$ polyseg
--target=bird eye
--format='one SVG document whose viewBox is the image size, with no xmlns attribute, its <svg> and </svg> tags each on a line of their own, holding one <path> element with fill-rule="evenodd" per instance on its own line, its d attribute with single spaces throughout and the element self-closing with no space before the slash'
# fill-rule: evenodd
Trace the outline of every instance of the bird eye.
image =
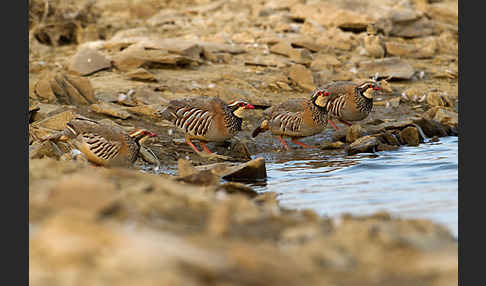
<svg viewBox="0 0 486 286">
<path fill-rule="evenodd" d="M 241 103 L 238 104 L 239 107 L 244 107 L 245 105 L 245 104 L 241 102 Z"/>
</svg>

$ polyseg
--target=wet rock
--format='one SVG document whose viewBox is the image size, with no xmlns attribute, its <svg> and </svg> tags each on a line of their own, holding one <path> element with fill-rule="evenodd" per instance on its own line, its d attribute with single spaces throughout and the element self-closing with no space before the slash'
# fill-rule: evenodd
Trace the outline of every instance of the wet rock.
<svg viewBox="0 0 486 286">
<path fill-rule="evenodd" d="M 389 145 L 395 146 L 399 146 L 400 144 L 400 143 L 396 135 L 392 132 L 388 130 L 383 133 L 380 134 L 380 136 L 383 140 L 383 141 Z"/>
<path fill-rule="evenodd" d="M 374 136 L 366 135 L 368 136 L 361 137 L 346 147 L 345 150 L 346 151 L 348 155 L 352 155 L 360 153 L 371 153 L 375 152 L 376 148 L 379 144 L 378 139 Z"/>
<path fill-rule="evenodd" d="M 378 59 L 369 61 L 359 62 L 359 73 L 368 78 L 377 75 L 381 78 L 386 78 L 388 77 L 398 79 L 411 79 L 415 72 L 412 66 L 406 61 L 402 59 L 398 58 L 386 58 L 382 59 Z"/>
<path fill-rule="evenodd" d="M 335 142 L 340 141 L 342 142 L 346 142 L 347 128 L 339 128 L 339 129 L 333 132 L 332 136 L 332 140 Z"/>
<path fill-rule="evenodd" d="M 348 128 L 347 127 L 346 139 L 346 143 L 351 143 L 355 141 L 366 134 L 365 130 L 358 124 L 353 124 L 353 125 Z"/>
<path fill-rule="evenodd" d="M 249 198 L 255 198 L 258 194 L 257 192 L 250 187 L 244 184 L 235 182 L 226 182 L 219 187 L 219 189 L 223 189 L 226 192 L 230 194 L 241 194 Z"/>
<path fill-rule="evenodd" d="M 434 120 L 430 120 L 423 117 L 420 118 L 413 121 L 416 124 L 420 126 L 424 133 L 427 137 L 435 137 L 433 136 L 443 137 L 447 136 L 447 130 L 438 122 Z"/>
<path fill-rule="evenodd" d="M 125 110 L 125 109 L 118 105 L 113 103 L 109 103 L 104 102 L 97 104 L 95 104 L 91 105 L 90 107 L 94 112 L 111 116 L 123 119 L 127 119 L 127 118 L 131 117 L 131 114 Z"/>
<path fill-rule="evenodd" d="M 267 176 L 265 165 L 265 160 L 262 158 L 256 158 L 256 159 L 249 161 L 245 163 L 238 164 L 224 163 L 219 163 L 208 165 L 202 166 L 198 166 L 195 168 L 201 171 L 210 170 L 215 174 L 226 180 L 230 181 L 243 182 L 248 182 L 262 180 L 266 178 Z"/>
<path fill-rule="evenodd" d="M 324 142 L 320 144 L 319 148 L 322 150 L 327 150 L 340 149 L 344 147 L 345 143 L 344 143 L 340 141 L 335 141 L 337 142 Z"/>
<path fill-rule="evenodd" d="M 409 146 L 418 146 L 420 142 L 419 132 L 418 132 L 417 128 L 410 126 L 408 127 L 407 127 L 400 132 L 400 140 Z"/>
<path fill-rule="evenodd" d="M 104 55 L 97 51 L 93 49 L 87 48 L 83 48 L 78 51 L 74 56 L 71 61 L 69 68 L 72 71 L 84 76 L 89 75 L 101 70 L 106 69 L 111 67 L 111 61 L 104 56 Z"/>
<path fill-rule="evenodd" d="M 314 90 L 315 86 L 313 80 L 312 72 L 306 68 L 302 65 L 298 64 L 294 64 L 289 68 L 287 70 L 289 78 L 296 82 L 298 86 L 302 88 L 306 91 L 310 91 Z"/>
<path fill-rule="evenodd" d="M 151 73 L 145 69 L 143 68 L 138 68 L 138 69 L 131 71 L 125 74 L 130 78 L 130 79 L 143 81 L 156 82 L 157 80 L 157 78 Z"/>
<path fill-rule="evenodd" d="M 382 151 L 395 151 L 399 149 L 399 146 L 394 145 L 384 144 L 381 143 L 377 145 L 376 150 L 377 152 Z"/>
</svg>

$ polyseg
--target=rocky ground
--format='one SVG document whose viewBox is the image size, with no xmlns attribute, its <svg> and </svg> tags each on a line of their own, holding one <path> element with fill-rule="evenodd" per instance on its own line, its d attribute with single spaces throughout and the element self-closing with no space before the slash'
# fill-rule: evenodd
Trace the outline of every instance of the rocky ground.
<svg viewBox="0 0 486 286">
<path fill-rule="evenodd" d="M 183 141 L 182 133 L 152 115 L 172 99 L 196 95 L 217 96 L 225 100 L 242 99 L 263 107 L 282 102 L 291 97 L 307 97 L 313 88 L 330 80 L 362 80 L 376 75 L 384 90 L 376 95 L 372 114 L 362 122 L 336 132 L 330 127 L 321 134 L 303 141 L 321 145 L 322 152 L 350 154 L 396 149 L 401 145 L 414 146 L 441 136 L 458 135 L 458 48 L 457 1 L 406 0 L 286 1 L 191 1 L 113 0 L 88 1 L 30 0 L 29 5 L 29 165 L 30 279 L 32 285 L 100 284 L 149 285 L 457 285 L 457 242 L 446 229 L 427 220 L 400 220 L 383 213 L 368 217 L 343 216 L 339 221 L 320 218 L 310 211 L 290 211 L 278 207 L 274 194 L 259 195 L 239 181 L 243 178 L 263 178 L 266 171 L 263 160 L 250 160 L 250 155 L 279 150 L 278 140 L 266 134 L 251 139 L 251 130 L 257 126 L 262 110 L 249 111 L 241 133 L 225 146 L 208 145 L 215 151 L 233 158 L 232 163 L 198 158 Z M 117 124 L 128 130 L 144 126 L 159 135 L 145 143 L 158 157 L 158 161 L 144 162 L 141 158 L 133 169 L 110 169 L 91 166 L 65 158 L 66 146 L 38 140 L 61 129 L 77 114 Z M 151 166 L 178 168 L 177 176 L 150 173 Z"/>
</svg>

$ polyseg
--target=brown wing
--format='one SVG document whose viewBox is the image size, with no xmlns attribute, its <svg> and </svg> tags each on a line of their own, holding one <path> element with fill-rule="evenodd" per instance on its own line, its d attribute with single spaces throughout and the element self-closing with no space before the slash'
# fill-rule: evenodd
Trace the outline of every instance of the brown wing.
<svg viewBox="0 0 486 286">
<path fill-rule="evenodd" d="M 76 144 L 79 150 L 84 153 L 87 158 L 91 161 L 101 165 L 107 165 L 109 161 L 115 159 L 119 154 L 123 144 L 119 141 L 112 141 L 108 140 L 105 137 L 95 133 L 84 133 L 79 135 L 77 139 Z"/>
<path fill-rule="evenodd" d="M 286 112 L 300 112 L 304 110 L 307 102 L 307 99 L 296 98 L 294 99 L 290 99 L 277 105 L 271 107 L 267 109 L 263 113 L 265 117 L 269 119 L 273 117 L 272 115 L 279 113 Z"/>
</svg>

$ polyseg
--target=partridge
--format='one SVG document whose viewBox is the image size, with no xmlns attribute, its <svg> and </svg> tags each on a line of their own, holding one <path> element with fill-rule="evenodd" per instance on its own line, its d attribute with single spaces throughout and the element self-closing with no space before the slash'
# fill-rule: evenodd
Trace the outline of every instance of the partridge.
<svg viewBox="0 0 486 286">
<path fill-rule="evenodd" d="M 301 138 L 311 136 L 322 132 L 327 125 L 328 117 L 326 108 L 330 94 L 326 89 L 320 88 L 314 90 L 309 99 L 291 99 L 275 106 L 270 107 L 264 111 L 264 119 L 258 127 L 252 132 L 252 137 L 256 137 L 260 133 L 270 130 L 272 134 L 277 136 L 285 148 L 288 150 L 290 149 L 283 136 L 290 137 L 292 142 L 305 148 L 312 148 L 316 146 L 311 146 L 295 140 Z"/>
<path fill-rule="evenodd" d="M 136 129 L 128 133 L 118 126 L 103 123 L 83 117 L 76 117 L 67 123 L 66 129 L 43 140 L 67 141 L 73 148 L 77 149 L 84 154 L 87 160 L 95 164 L 105 166 L 130 166 L 136 160 L 140 150 L 141 143 L 149 137 L 153 137 L 157 135 L 145 129 Z"/>
<path fill-rule="evenodd" d="M 375 81 L 370 80 L 357 84 L 350 81 L 341 81 L 331 82 L 323 86 L 322 87 L 332 94 L 327 105 L 327 109 L 329 116 L 329 122 L 336 131 L 338 128 L 332 119 L 336 119 L 349 126 L 353 124 L 349 121 L 359 121 L 365 119 L 371 111 L 373 106 L 373 97 L 375 90 L 382 90 Z"/>
<path fill-rule="evenodd" d="M 198 155 L 210 157 L 225 157 L 212 153 L 206 145 L 207 142 L 222 142 L 233 137 L 241 130 L 243 115 L 245 109 L 253 109 L 256 107 L 245 101 L 241 100 L 237 100 L 227 104 L 219 98 L 199 96 L 190 98 L 174 100 L 170 101 L 164 110 L 156 112 L 155 115 L 171 122 L 177 127 L 184 131 L 185 135 L 185 141 Z M 198 140 L 205 153 L 197 149 L 191 140 Z"/>
</svg>

